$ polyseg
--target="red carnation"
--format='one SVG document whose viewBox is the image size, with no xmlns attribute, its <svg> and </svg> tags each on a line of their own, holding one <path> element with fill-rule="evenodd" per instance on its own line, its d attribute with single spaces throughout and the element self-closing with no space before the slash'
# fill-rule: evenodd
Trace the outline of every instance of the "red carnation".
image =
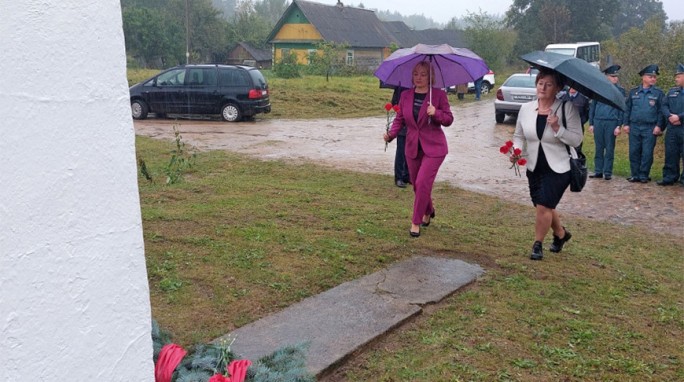
<svg viewBox="0 0 684 382">
<path fill-rule="evenodd" d="M 171 343 L 164 346 L 161 350 L 155 368 L 155 382 L 170 382 L 175 369 L 188 352 L 176 344 Z"/>
<path fill-rule="evenodd" d="M 208 381 L 209 382 L 230 382 L 230 378 L 227 378 L 221 374 L 215 374 L 215 375 L 211 377 Z"/>
<path fill-rule="evenodd" d="M 384 107 L 386 111 L 387 115 L 386 125 L 385 130 L 386 133 L 389 133 L 390 129 L 393 119 L 399 111 L 399 107 L 398 105 L 394 105 L 394 106 L 390 103 L 386 103 Z M 385 151 L 387 151 L 388 143 L 389 142 L 385 142 Z M 394 114 L 392 113 L 394 110 Z"/>
<path fill-rule="evenodd" d="M 521 158 L 522 152 L 521 148 L 513 148 L 513 142 L 510 140 L 504 143 L 504 145 L 499 148 L 500 152 L 505 155 L 509 155 L 510 154 L 509 158 L 512 163 L 510 168 L 514 169 L 516 175 L 521 176 L 521 172 L 520 171 L 519 166 L 523 166 L 527 163 L 527 159 Z"/>
</svg>

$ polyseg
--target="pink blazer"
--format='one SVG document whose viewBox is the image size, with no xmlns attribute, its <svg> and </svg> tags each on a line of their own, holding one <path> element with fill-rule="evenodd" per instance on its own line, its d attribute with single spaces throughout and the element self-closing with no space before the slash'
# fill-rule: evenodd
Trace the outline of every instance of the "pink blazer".
<svg viewBox="0 0 684 382">
<path fill-rule="evenodd" d="M 410 158 L 416 158 L 418 154 L 418 146 L 419 142 L 425 155 L 429 157 L 445 157 L 448 152 L 447 141 L 442 126 L 450 126 L 453 121 L 453 115 L 451 111 L 446 92 L 438 88 L 432 88 L 432 103 L 436 109 L 435 115 L 429 119 L 427 113 L 427 109 L 431 95 L 428 93 L 421 107 L 417 121 L 413 115 L 414 89 L 408 89 L 402 93 L 398 104 L 400 109 L 396 116 L 389 132 L 389 136 L 394 140 L 404 123 L 407 127 L 405 155 Z"/>
</svg>

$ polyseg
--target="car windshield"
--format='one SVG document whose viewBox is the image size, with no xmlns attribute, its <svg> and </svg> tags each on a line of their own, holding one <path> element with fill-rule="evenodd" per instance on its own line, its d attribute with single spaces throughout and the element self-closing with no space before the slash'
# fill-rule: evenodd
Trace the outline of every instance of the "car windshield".
<svg viewBox="0 0 684 382">
<path fill-rule="evenodd" d="M 575 49 L 573 48 L 550 48 L 545 50 L 548 52 L 551 52 L 560 54 L 565 55 L 571 56 L 575 56 Z"/>
<path fill-rule="evenodd" d="M 173 69 L 161 74 L 157 78 L 157 86 L 178 86 L 184 84 L 185 72 L 185 68 L 179 68 L 177 69 Z"/>
<path fill-rule="evenodd" d="M 502 85 L 508 87 L 531 88 L 535 88 L 535 80 L 536 76 L 532 75 L 525 75 L 521 76 L 514 76 L 510 78 Z"/>
</svg>

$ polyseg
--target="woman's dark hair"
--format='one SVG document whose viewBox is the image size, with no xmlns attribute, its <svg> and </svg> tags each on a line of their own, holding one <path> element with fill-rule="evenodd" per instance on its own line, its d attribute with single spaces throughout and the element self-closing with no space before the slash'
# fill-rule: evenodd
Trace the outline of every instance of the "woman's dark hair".
<svg viewBox="0 0 684 382">
<path fill-rule="evenodd" d="M 554 80 L 559 89 L 562 89 L 564 85 L 563 81 L 563 77 L 557 72 L 556 71 L 544 68 L 540 68 L 535 80 L 535 86 L 541 78 L 546 77 L 552 77 Z"/>
</svg>

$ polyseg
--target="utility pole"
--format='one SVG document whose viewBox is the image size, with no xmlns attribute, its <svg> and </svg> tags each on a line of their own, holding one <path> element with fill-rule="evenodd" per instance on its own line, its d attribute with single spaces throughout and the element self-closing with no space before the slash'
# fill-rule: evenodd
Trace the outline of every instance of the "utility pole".
<svg viewBox="0 0 684 382">
<path fill-rule="evenodd" d="M 189 50 L 189 15 L 188 4 L 188 0 L 185 0 L 185 9 L 186 39 L 186 64 L 189 64 L 189 55 L 190 57 Z"/>
</svg>

